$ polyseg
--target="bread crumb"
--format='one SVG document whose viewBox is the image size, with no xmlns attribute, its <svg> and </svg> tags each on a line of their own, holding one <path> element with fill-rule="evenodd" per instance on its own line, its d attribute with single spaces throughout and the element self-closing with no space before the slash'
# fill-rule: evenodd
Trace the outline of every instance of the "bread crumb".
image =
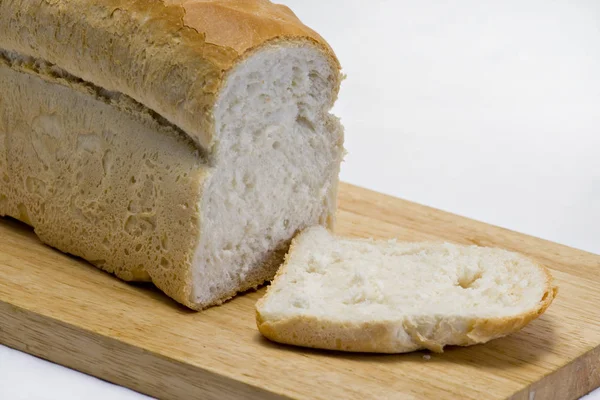
<svg viewBox="0 0 600 400">
<path fill-rule="evenodd" d="M 537 393 L 533 390 L 534 391 L 530 391 L 529 394 L 529 400 L 534 400 L 535 398 L 535 393 Z"/>
<path fill-rule="evenodd" d="M 423 355 L 423 359 L 426 360 L 430 360 L 431 358 L 431 356 L 429 355 Z"/>
</svg>

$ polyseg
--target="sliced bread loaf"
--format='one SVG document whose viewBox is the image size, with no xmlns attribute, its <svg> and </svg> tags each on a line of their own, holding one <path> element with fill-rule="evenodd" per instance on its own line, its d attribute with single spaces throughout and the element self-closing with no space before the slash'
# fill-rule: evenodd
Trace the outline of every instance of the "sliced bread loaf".
<svg viewBox="0 0 600 400">
<path fill-rule="evenodd" d="M 406 243 L 335 237 L 322 227 L 313 227 L 303 232 L 294 239 L 286 260 L 266 294 L 257 304 L 257 325 L 262 335 L 277 342 L 317 348 L 363 352 L 399 353 L 423 349 L 441 352 L 445 345 L 470 345 L 484 342 L 515 332 L 543 313 L 555 297 L 557 290 L 547 269 L 518 254 L 500 249 L 437 243 Z"/>
<path fill-rule="evenodd" d="M 342 76 L 339 63 L 326 41 L 302 23 L 288 8 L 263 0 L 232 1 L 68 0 L 49 1 L 17 0 L 0 2 L 0 215 L 11 216 L 31 225 L 43 243 L 78 256 L 124 280 L 151 281 L 172 298 L 193 309 L 203 309 L 272 279 L 295 232 L 316 224 L 331 226 L 335 213 L 338 173 L 343 153 L 343 131 L 338 119 L 329 112 L 336 98 Z"/>
</svg>

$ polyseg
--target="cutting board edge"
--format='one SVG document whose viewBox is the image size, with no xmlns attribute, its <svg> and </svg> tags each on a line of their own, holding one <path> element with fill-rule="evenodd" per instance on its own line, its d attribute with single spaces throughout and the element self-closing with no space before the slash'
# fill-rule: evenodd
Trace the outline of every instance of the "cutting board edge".
<svg viewBox="0 0 600 400">
<path fill-rule="evenodd" d="M 75 370 L 152 397 L 163 399 L 181 399 L 193 393 L 201 392 L 209 399 L 237 398 L 252 399 L 284 399 L 289 397 L 264 388 L 252 385 L 235 378 L 226 376 L 200 367 L 184 363 L 119 340 L 0 300 L 0 320 L 4 322 L 0 330 L 0 343 L 8 347 Z M 117 353 L 123 359 L 107 361 L 105 356 L 112 356 Z M 104 367 L 107 362 L 115 369 Z M 138 363 L 130 363 L 133 358 Z"/>
<path fill-rule="evenodd" d="M 578 399 L 596 389 L 600 388 L 600 369 L 595 368 L 593 364 L 600 359 L 600 344 L 585 353 L 576 359 L 547 375 L 538 381 L 519 391 L 509 398 L 511 400 L 528 400 L 537 399 L 560 400 Z M 565 383 L 559 386 L 553 385 L 548 382 L 553 380 Z M 577 380 L 577 376 L 585 377 Z"/>
</svg>

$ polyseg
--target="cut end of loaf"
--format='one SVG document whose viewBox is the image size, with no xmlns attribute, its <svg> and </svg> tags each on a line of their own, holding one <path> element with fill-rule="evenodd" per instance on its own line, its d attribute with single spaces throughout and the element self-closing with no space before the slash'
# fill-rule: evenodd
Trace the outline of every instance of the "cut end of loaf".
<svg viewBox="0 0 600 400">
<path fill-rule="evenodd" d="M 305 231 L 295 238 L 285 263 L 265 295 L 257 304 L 257 325 L 262 334 L 275 341 L 297 345 L 336 350 L 398 353 L 424 349 L 440 352 L 446 345 L 469 345 L 480 343 L 515 332 L 543 313 L 557 293 L 548 270 L 518 254 L 499 249 L 436 243 L 409 243 L 339 238 L 332 235 L 324 228 L 316 227 Z"/>
<path fill-rule="evenodd" d="M 339 120 L 329 113 L 339 84 L 339 72 L 328 55 L 315 45 L 303 42 L 270 44 L 255 52 L 229 73 L 215 108 L 216 137 L 213 156 L 214 168 L 199 207 L 202 211 L 201 236 L 193 264 L 191 303 L 198 309 L 223 301 L 238 292 L 257 286 L 272 278 L 282 261 L 291 239 L 297 232 L 309 226 L 330 224 L 335 211 L 338 174 L 343 150 L 343 133 Z"/>
</svg>

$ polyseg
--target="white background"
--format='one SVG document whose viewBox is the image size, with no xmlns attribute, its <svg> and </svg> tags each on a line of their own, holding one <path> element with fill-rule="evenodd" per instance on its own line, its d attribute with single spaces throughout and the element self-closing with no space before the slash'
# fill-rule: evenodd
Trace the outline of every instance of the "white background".
<svg viewBox="0 0 600 400">
<path fill-rule="evenodd" d="M 600 248 L 600 2 L 593 0 L 462 1 L 286 0 L 296 13 L 328 40 L 340 58 L 347 76 L 335 111 L 346 127 L 346 146 L 349 152 L 341 174 L 342 180 L 599 254 Z M 136 399 L 141 395 L 0 346 L 0 399 Z M 591 398 L 600 399 L 598 390 Z"/>
</svg>

